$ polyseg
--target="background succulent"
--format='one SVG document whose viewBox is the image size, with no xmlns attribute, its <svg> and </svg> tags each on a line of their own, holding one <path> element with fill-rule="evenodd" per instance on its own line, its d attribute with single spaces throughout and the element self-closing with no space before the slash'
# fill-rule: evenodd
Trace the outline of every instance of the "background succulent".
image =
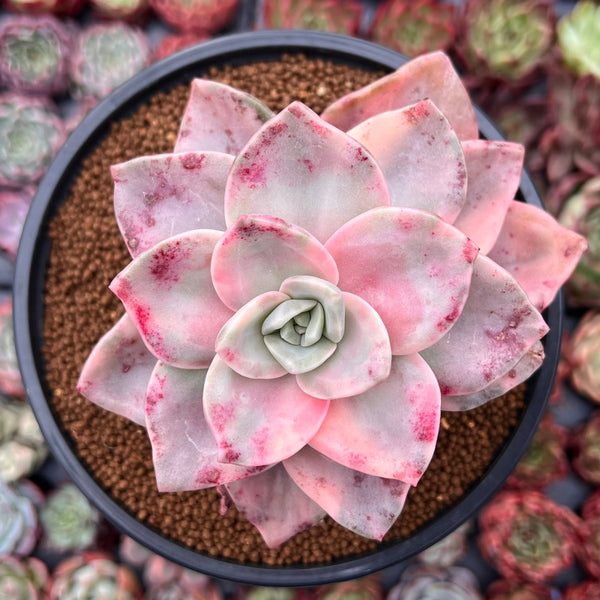
<svg viewBox="0 0 600 600">
<path fill-rule="evenodd" d="M 588 311 L 578 324 L 565 350 L 566 357 L 570 368 L 570 381 L 577 391 L 595 403 L 600 403 L 600 384 L 598 364 L 600 357 L 599 347 L 600 339 L 600 314 L 595 311 Z"/>
<path fill-rule="evenodd" d="M 473 573 L 466 568 L 454 566 L 446 569 L 422 566 L 422 567 L 410 567 L 403 572 L 399 582 L 389 591 L 388 600 L 483 600 L 477 580 Z"/>
<path fill-rule="evenodd" d="M 13 554 L 19 556 L 28 556 L 36 545 L 39 534 L 39 530 L 36 506 L 43 502 L 43 495 L 37 486 L 27 480 L 22 480 L 13 485 L 7 484 L 0 480 L 0 514 L 4 517 L 0 521 L 0 555 L 7 554 Z"/>
<path fill-rule="evenodd" d="M 586 422 L 579 424 L 572 432 L 570 442 L 570 446 L 572 454 L 572 464 L 574 469 L 583 480 L 595 486 L 600 486 L 600 411 L 595 411 Z"/>
<path fill-rule="evenodd" d="M 45 592 L 50 581 L 50 577 L 45 563 L 38 559 L 33 557 L 19 559 L 15 556 L 9 555 L 0 555 L 0 597 L 9 600 L 45 600 Z"/>
<path fill-rule="evenodd" d="M 25 398 L 25 391 L 19 370 L 14 337 L 14 333 L 12 313 L 12 300 L 8 298 L 0 302 L 0 392 L 8 396 L 23 399 Z"/>
<path fill-rule="evenodd" d="M 8 189 L 4 190 L 0 190 L 0 249 L 10 255 L 13 260 L 15 259 L 22 230 L 31 202 L 33 194 L 31 189 L 25 188 L 12 190 Z"/>
<path fill-rule="evenodd" d="M 152 8 L 164 21 L 179 31 L 193 32 L 208 35 L 216 33 L 230 25 L 235 18 L 240 1 L 241 0 L 149 0 Z"/>
</svg>

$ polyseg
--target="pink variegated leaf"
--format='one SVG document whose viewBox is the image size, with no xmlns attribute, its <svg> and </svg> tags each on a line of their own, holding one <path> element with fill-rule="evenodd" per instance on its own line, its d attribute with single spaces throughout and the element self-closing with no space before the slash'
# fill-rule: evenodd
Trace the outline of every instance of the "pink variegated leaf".
<svg viewBox="0 0 600 600">
<path fill-rule="evenodd" d="M 332 401 L 325 421 L 310 443 L 311 447 L 344 466 L 370 475 L 399 480 L 415 486 L 429 464 L 435 448 L 440 423 L 440 392 L 435 376 L 424 360 L 417 353 L 406 356 L 393 356 L 390 377 L 361 395 Z"/>
<path fill-rule="evenodd" d="M 550 304 L 560 288 L 570 276 L 587 247 L 586 238 L 562 226 L 549 214 L 534 205 L 513 201 L 509 207 L 503 227 L 497 240 L 489 255 L 494 260 L 512 274 L 528 295 L 532 303 L 541 310 Z"/>
<path fill-rule="evenodd" d="M 81 372 L 77 386 L 78 391 L 90 401 L 107 410 L 125 417 L 141 425 L 145 425 L 145 413 L 144 408 L 147 382 L 158 360 L 149 352 L 131 319 L 125 314 L 99 341 L 90 354 Z"/>
<path fill-rule="evenodd" d="M 188 152 L 179 154 L 166 154 L 140 157 L 112 166 L 111 171 L 114 182 L 114 207 L 118 225 L 131 255 L 135 257 L 168 237 L 194 229 L 225 229 L 223 206 L 225 182 L 233 160 L 232 156 L 214 152 Z"/>
<path fill-rule="evenodd" d="M 322 243 L 345 222 L 369 209 L 390 204 L 389 191 L 383 174 L 372 156 L 355 140 L 325 122 L 315 113 L 300 102 L 294 102 L 267 123 L 250 141 L 234 162 L 227 184 L 225 198 L 225 217 L 229 227 L 243 214 L 270 214 L 307 229 Z"/>
<path fill-rule="evenodd" d="M 260 472 L 263 468 L 245 467 L 218 462 L 217 445 L 204 416 L 202 397 L 206 373 L 206 369 L 180 369 L 158 362 L 149 379 L 145 407 L 146 424 L 152 448 L 153 461 L 158 489 L 162 492 L 172 492 L 202 489 L 231 482 Z"/>
<path fill-rule="evenodd" d="M 530 348 L 547 333 L 548 327 L 541 315 L 515 280 L 508 272 L 484 255 L 479 255 L 475 261 L 469 297 L 460 317 L 444 337 L 421 353 L 436 374 L 443 395 L 450 396 L 471 394 L 480 391 L 513 368 Z"/>
<path fill-rule="evenodd" d="M 296 534 L 320 523 L 326 515 L 325 511 L 306 495 L 290 478 L 283 466 L 279 464 L 257 475 L 225 485 L 227 492 L 242 515 L 258 529 L 268 547 L 275 548 Z"/>
<path fill-rule="evenodd" d="M 371 210 L 347 223 L 328 240 L 325 246 L 336 262 L 340 276 L 338 285 L 342 290 L 356 294 L 366 300 L 381 316 L 389 335 L 393 354 L 399 355 L 417 352 L 439 340 L 458 318 L 468 295 L 473 261 L 477 254 L 477 247 L 462 233 L 433 214 L 418 209 L 391 207 Z"/>
<path fill-rule="evenodd" d="M 287 375 L 274 379 L 248 379 L 235 372 L 217 355 L 207 373 L 203 396 L 204 410 L 209 425 L 217 442 L 219 461 L 249 466 L 258 466 L 272 464 L 289 457 L 309 442 L 321 425 L 329 407 L 329 401 L 314 398 L 306 394 L 299 388 L 293 375 Z"/>
<path fill-rule="evenodd" d="M 344 527 L 364 537 L 381 540 L 402 511 L 410 486 L 402 481 L 371 476 L 346 467 L 328 458 L 309 447 L 305 448 L 282 463 L 290 476 L 302 491 L 326 511 L 333 519 Z"/>
<path fill-rule="evenodd" d="M 383 112 L 404 107 L 426 98 L 430 98 L 447 118 L 461 140 L 474 139 L 478 138 L 478 128 L 475 114 L 468 93 L 446 54 L 442 52 L 433 52 L 416 58 L 406 63 L 394 72 L 361 89 L 347 95 L 330 105 L 322 114 L 324 120 L 343 130 L 348 130 L 370 117 Z"/>
<path fill-rule="evenodd" d="M 203 79 L 193 79 L 190 95 L 180 126 L 178 137 L 175 144 L 174 152 L 191 151 L 216 151 L 234 155 L 238 154 L 253 134 L 273 115 L 272 111 L 255 97 L 224 84 Z"/>
<path fill-rule="evenodd" d="M 468 184 L 466 203 L 453 225 L 464 232 L 479 247 L 481 253 L 487 254 L 493 246 L 501 230 L 508 208 L 518 189 L 521 177 L 524 149 L 522 145 L 508 142 L 477 140 L 462 142 L 467 166 Z"/>
<path fill-rule="evenodd" d="M 544 351 L 543 344 L 538 340 L 509 371 L 491 383 L 481 391 L 470 394 L 459 396 L 442 396 L 442 410 L 447 411 L 463 411 L 472 409 L 482 405 L 489 401 L 502 395 L 526 380 L 540 367 L 544 359 Z"/>
<path fill-rule="evenodd" d="M 206 368 L 215 354 L 214 347 L 218 331 L 233 314 L 219 299 L 214 289 L 210 276 L 210 264 L 213 248 L 222 234 L 212 230 L 193 230 L 167 239 L 134 259 L 110 284 L 110 289 L 120 298 L 150 351 L 159 359 L 172 366 L 183 368 Z"/>
<path fill-rule="evenodd" d="M 345 328 L 343 337 L 332 356 L 320 366 L 308 372 L 296 375 L 299 387 L 306 393 L 318 398 L 337 399 L 361 394 L 387 378 L 390 372 L 392 356 L 388 334 L 380 317 L 375 310 L 361 298 L 353 294 L 343 293 L 345 308 Z"/>
<path fill-rule="evenodd" d="M 391 204 L 395 206 L 419 208 L 435 213 L 449 223 L 453 222 L 464 204 L 467 191 L 467 173 L 461 144 L 446 118 L 433 103 L 427 99 L 402 109 L 381 113 L 370 118 L 348 131 L 348 135 L 358 140 L 371 152 L 383 171 L 391 193 Z"/>
<path fill-rule="evenodd" d="M 258 295 L 269 291 L 278 290 L 282 282 L 289 277 L 299 275 L 311 275 L 336 284 L 338 279 L 338 271 L 334 261 L 322 244 L 305 230 L 277 218 L 266 215 L 243 215 L 236 220 L 215 247 L 211 267 L 213 283 L 220 298 L 229 307 L 236 310 Z"/>
</svg>

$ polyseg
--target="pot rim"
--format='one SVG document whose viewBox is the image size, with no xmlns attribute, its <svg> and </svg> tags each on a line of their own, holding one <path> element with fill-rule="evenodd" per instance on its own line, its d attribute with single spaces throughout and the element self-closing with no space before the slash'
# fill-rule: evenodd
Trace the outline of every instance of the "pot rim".
<svg viewBox="0 0 600 600">
<path fill-rule="evenodd" d="M 497 491 L 514 468 L 531 440 L 549 397 L 559 359 L 563 309 L 561 292 L 546 310 L 545 317 L 551 328 L 544 341 L 546 356 L 541 368 L 531 379 L 532 394 L 523 412 L 521 420 L 482 478 L 460 500 L 407 539 L 387 544 L 372 553 L 319 566 L 272 567 L 238 563 L 203 555 L 164 537 L 150 526 L 143 524 L 105 492 L 80 462 L 74 449 L 64 436 L 46 397 L 42 356 L 43 290 L 50 243 L 47 236 L 47 225 L 57 207 L 66 197 L 73 170 L 106 133 L 111 121 L 122 118 L 139 106 L 148 95 L 191 79 L 213 65 L 242 64 L 265 59 L 275 59 L 284 52 L 302 53 L 374 69 L 394 70 L 409 59 L 392 50 L 358 38 L 324 32 L 297 30 L 272 30 L 227 35 L 187 49 L 153 64 L 124 84 L 97 105 L 75 130 L 59 152 L 39 186 L 24 227 L 16 263 L 13 293 L 14 328 L 18 359 L 28 396 L 52 453 L 83 492 L 118 529 L 159 554 L 184 566 L 218 578 L 255 585 L 308 586 L 361 577 L 408 559 L 445 536 L 475 513 Z M 519 189 L 525 201 L 541 207 L 542 203 L 529 175 L 524 170 Z M 476 107 L 480 132 L 486 139 L 504 139 L 491 121 Z"/>
</svg>

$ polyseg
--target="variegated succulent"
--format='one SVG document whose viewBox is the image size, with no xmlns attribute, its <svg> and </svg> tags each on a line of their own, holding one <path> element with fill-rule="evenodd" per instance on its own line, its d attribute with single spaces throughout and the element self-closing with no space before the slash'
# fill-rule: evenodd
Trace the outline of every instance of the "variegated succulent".
<svg viewBox="0 0 600 600">
<path fill-rule="evenodd" d="M 441 410 L 468 410 L 504 393 L 536 371 L 543 359 L 542 339 L 548 329 L 541 314 L 573 269 L 585 247 L 585 239 L 563 227 L 537 207 L 514 200 L 521 176 L 523 150 L 519 144 L 479 139 L 477 121 L 467 93 L 447 56 L 439 51 L 417 58 L 376 82 L 335 102 L 319 116 L 298 101 L 275 115 L 256 98 L 209 80 L 195 80 L 173 153 L 141 157 L 113 166 L 115 215 L 133 261 L 110 285 L 127 312 L 94 348 L 80 375 L 78 390 L 89 399 L 148 428 L 158 486 L 162 492 L 220 487 L 273 547 L 327 515 L 359 535 L 381 540 L 401 511 L 410 486 L 417 485 L 435 450 Z"/>
</svg>

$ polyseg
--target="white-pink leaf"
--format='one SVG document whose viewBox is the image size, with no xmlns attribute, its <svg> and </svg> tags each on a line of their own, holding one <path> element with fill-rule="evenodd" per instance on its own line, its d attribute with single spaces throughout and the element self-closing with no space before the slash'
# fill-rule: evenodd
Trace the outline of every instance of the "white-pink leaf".
<svg viewBox="0 0 600 600">
<path fill-rule="evenodd" d="M 190 96 L 181 123 L 174 151 L 214 151 L 237 155 L 249 139 L 273 114 L 271 110 L 255 97 L 226 85 L 218 82 L 197 78 L 192 81 Z"/>
<path fill-rule="evenodd" d="M 228 226 L 234 223 L 239 216 L 247 214 L 267 214 L 278 217 L 306 229 L 320 241 L 324 241 L 345 222 L 369 209 L 390 204 L 389 191 L 381 170 L 371 155 L 357 141 L 325 122 L 315 113 L 300 102 L 294 102 L 272 119 L 253 137 L 234 162 L 227 184 L 225 198 L 225 215 Z"/>
<path fill-rule="evenodd" d="M 305 447 L 298 453 L 286 460 L 283 464 L 289 475 L 299 487 L 337 522 L 347 529 L 364 537 L 381 540 L 402 511 L 410 486 L 402 481 L 371 476 L 346 467 L 328 458 L 309 447 Z"/>
<path fill-rule="evenodd" d="M 452 223 L 464 204 L 467 191 L 467 174 L 462 147 L 454 131 L 447 120 L 431 100 L 426 99 L 408 107 L 375 115 L 348 131 L 348 135 L 358 140 L 371 152 L 383 171 L 390 190 L 392 206 L 412 207 L 427 210 Z"/>
<path fill-rule="evenodd" d="M 98 342 L 88 357 L 80 375 L 77 387 L 78 391 L 90 401 L 107 410 L 125 417 L 141 425 L 145 425 L 145 414 L 144 407 L 147 384 L 157 359 L 149 352 L 130 318 L 125 314 Z"/>
<path fill-rule="evenodd" d="M 514 198 L 520 183 L 524 151 L 523 145 L 507 142 L 476 140 L 462 142 L 467 168 L 468 183 L 466 203 L 454 224 L 479 246 L 481 253 L 487 254 L 493 246 L 501 229 L 509 206 Z"/>
<path fill-rule="evenodd" d="M 411 354 L 429 346 L 442 337 L 460 315 L 468 294 L 473 262 L 478 249 L 464 234 L 431 213 L 409 208 L 390 207 L 372 210 L 354 219 L 338 230 L 325 245 L 337 264 L 340 276 L 338 287 L 363 298 L 379 313 L 389 334 L 393 355 Z"/>
<path fill-rule="evenodd" d="M 231 308 L 236 310 L 261 293 L 279 289 L 282 282 L 289 277 L 299 275 L 311 275 L 337 284 L 338 271 L 334 261 L 322 244 L 309 233 L 303 229 L 273 216 L 253 214 L 240 216 L 227 231 L 215 248 L 211 268 L 213 283 L 217 292 L 224 303 Z"/>
<path fill-rule="evenodd" d="M 225 183 L 233 160 L 232 156 L 214 152 L 187 152 L 179 154 L 166 154 L 140 157 L 112 166 L 111 171 L 114 182 L 114 208 L 118 225 L 131 255 L 135 257 L 161 241 L 176 234 L 195 229 L 226 229 L 223 208 Z"/>
<path fill-rule="evenodd" d="M 547 333 L 548 328 L 541 315 L 512 276 L 488 257 L 479 254 L 475 262 L 469 297 L 461 315 L 449 332 L 434 345 L 420 352 L 437 376 L 442 394 L 448 396 L 472 394 L 481 390 L 513 368 L 526 352 Z"/>
<path fill-rule="evenodd" d="M 489 255 L 494 260 L 512 274 L 527 293 L 532 303 L 541 310 L 548 306 L 575 268 L 587 246 L 587 242 L 584 237 L 562 226 L 550 214 L 535 206 L 521 202 L 513 201 L 509 207 L 503 227 L 497 240 Z"/>
<path fill-rule="evenodd" d="M 430 98 L 447 118 L 461 140 L 474 139 L 478 137 L 478 128 L 475 114 L 468 93 L 446 54 L 438 51 L 417 57 L 406 63 L 394 72 L 359 90 L 352 92 L 333 103 L 322 113 L 323 119 L 343 130 L 348 130 L 366 119 L 379 113 L 404 107 L 426 98 Z"/>
<path fill-rule="evenodd" d="M 210 276 L 210 264 L 213 248 L 223 233 L 211 230 L 193 230 L 167 239 L 134 259 L 110 284 L 110 289 L 120 298 L 150 351 L 159 359 L 170 365 L 185 368 L 206 368 L 215 354 L 214 346 L 219 329 L 234 314 L 219 299 L 214 289 Z"/>
<path fill-rule="evenodd" d="M 321 425 L 329 407 L 329 401 L 314 398 L 304 393 L 298 386 L 294 376 L 288 375 L 275 379 L 248 379 L 235 372 L 217 355 L 209 368 L 205 383 L 203 401 L 206 418 L 217 442 L 219 461 L 250 466 L 266 465 L 278 462 L 292 455 L 309 442 Z"/>
<path fill-rule="evenodd" d="M 363 394 L 351 398 L 332 400 L 326 419 L 310 444 L 313 448 L 346 467 L 375 476 L 399 480 L 415 486 L 431 460 L 435 447 L 439 428 L 440 414 L 440 392 L 435 376 L 424 360 L 417 353 L 406 356 L 393 356 L 390 377 Z"/>
</svg>

